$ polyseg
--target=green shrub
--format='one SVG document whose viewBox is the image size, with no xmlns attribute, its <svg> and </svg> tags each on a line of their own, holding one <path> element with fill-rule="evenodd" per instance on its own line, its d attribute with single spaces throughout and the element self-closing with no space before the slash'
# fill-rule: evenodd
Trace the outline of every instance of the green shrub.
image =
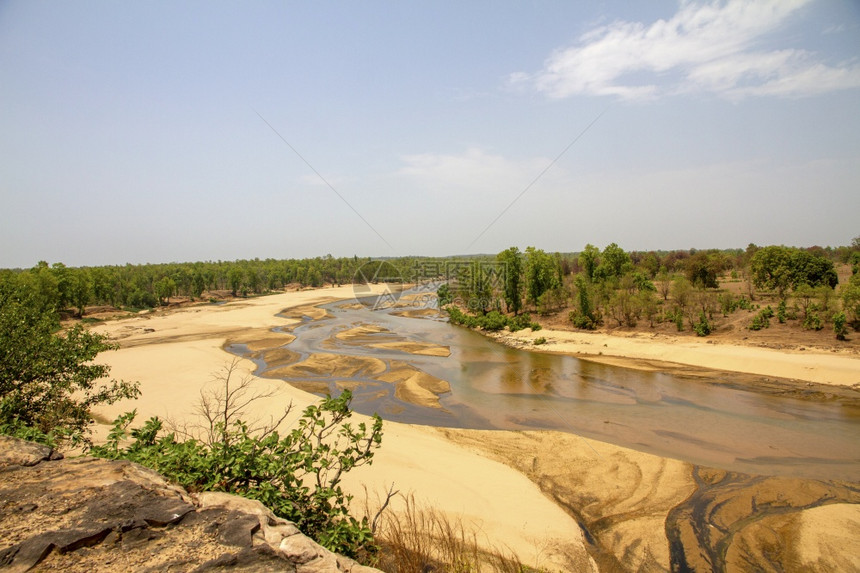
<svg viewBox="0 0 860 573">
<path fill-rule="evenodd" d="M 758 314 L 755 315 L 749 327 L 750 330 L 758 331 L 764 328 L 769 328 L 770 324 L 769 319 L 773 317 L 774 313 L 769 305 L 765 308 L 760 310 Z"/>
<path fill-rule="evenodd" d="M 191 491 L 221 491 L 260 501 L 277 515 L 296 523 L 299 529 L 330 550 L 355 558 L 363 558 L 375 552 L 376 548 L 367 518 L 358 521 L 348 513 L 350 498 L 340 486 L 343 474 L 356 467 L 370 464 L 382 438 L 382 420 L 375 415 L 370 426 L 363 422 L 354 426 L 349 423 L 351 392 L 345 391 L 338 397 L 325 397 L 320 404 L 307 407 L 293 429 L 283 437 L 274 429 L 260 433 L 252 431 L 244 421 L 236 420 L 229 428 L 222 422 L 215 423 L 212 441 L 190 438 L 178 440 L 175 433 L 164 433 L 162 421 L 152 417 L 142 427 L 128 431 L 136 412 L 128 413 L 116 419 L 105 445 L 91 448 L 92 455 L 114 459 L 127 459 L 151 468 Z M 130 435 L 133 441 L 124 449 L 118 445 Z"/>
<path fill-rule="evenodd" d="M 473 315 L 465 313 L 455 306 L 450 306 L 446 308 L 449 315 L 449 319 L 452 324 L 460 325 L 472 328 L 479 328 L 489 331 L 498 331 L 508 327 L 512 332 L 526 328 L 530 328 L 534 331 L 540 330 L 541 326 L 537 323 L 531 321 L 530 315 L 526 314 L 514 317 L 509 317 L 495 310 L 483 315 Z"/>
<path fill-rule="evenodd" d="M 700 311 L 699 322 L 694 325 L 694 330 L 697 336 L 703 337 L 709 335 L 713 331 L 713 327 L 708 321 L 707 317 L 703 311 Z"/>
<path fill-rule="evenodd" d="M 725 317 L 734 312 L 738 307 L 738 302 L 731 293 L 727 292 L 723 292 L 718 295 L 718 300 L 722 313 Z"/>
<path fill-rule="evenodd" d="M 509 329 L 513 332 L 527 328 L 531 328 L 533 330 L 540 330 L 540 324 L 531 321 L 531 317 L 527 312 L 521 315 L 507 318 L 507 324 Z"/>
<path fill-rule="evenodd" d="M 835 335 L 838 340 L 845 340 L 847 332 L 846 321 L 846 315 L 844 312 L 840 312 L 833 315 L 833 327 Z"/>
<path fill-rule="evenodd" d="M 534 345 L 542 345 L 546 343 L 547 342 L 545 337 L 537 337 L 533 342 Z"/>
<path fill-rule="evenodd" d="M 785 300 L 781 300 L 778 306 L 777 313 L 776 315 L 779 323 L 784 324 L 787 318 L 787 308 Z"/>
<path fill-rule="evenodd" d="M 437 290 L 438 305 L 440 309 L 444 307 L 453 302 L 453 294 L 450 289 L 449 283 L 442 283 Z"/>
<path fill-rule="evenodd" d="M 573 324 L 577 328 L 589 330 L 592 330 L 596 328 L 596 325 L 592 319 L 588 316 L 581 314 L 577 311 L 570 311 L 569 315 L 569 319 Z"/>
<path fill-rule="evenodd" d="M 802 326 L 804 329 L 817 331 L 822 329 L 823 325 L 819 315 L 817 312 L 809 312 L 803 322 Z"/>
</svg>

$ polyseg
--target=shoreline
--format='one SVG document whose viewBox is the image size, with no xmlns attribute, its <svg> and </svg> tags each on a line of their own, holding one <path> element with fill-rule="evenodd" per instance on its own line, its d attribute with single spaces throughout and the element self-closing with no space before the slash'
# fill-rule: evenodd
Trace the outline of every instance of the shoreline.
<svg viewBox="0 0 860 573">
<path fill-rule="evenodd" d="M 554 570 L 569 570 L 572 562 L 595 571 L 628 553 L 634 562 L 669 569 L 669 544 L 661 525 L 675 506 L 692 494 L 694 465 L 592 440 L 587 448 L 580 437 L 551 431 L 473 431 L 419 426 L 385 421 L 382 447 L 371 465 L 346 476 L 344 488 L 356 498 L 356 514 L 361 514 L 363 502 L 393 486 L 415 500 L 475 529 L 483 545 L 509 549 L 525 563 Z M 141 399 L 98 409 L 99 417 L 111 419 L 135 407 L 139 413 L 135 426 L 154 414 L 181 422 L 193 421 L 193 406 L 201 390 L 211 385 L 214 374 L 232 359 L 224 345 L 234 343 L 288 342 L 291 334 L 271 332 L 272 328 L 297 324 L 310 306 L 352 297 L 351 287 L 279 294 L 215 306 L 192 307 L 109 322 L 93 329 L 120 337 L 121 349 L 99 357 L 112 366 L 112 377 L 141 381 Z M 534 351 L 568 353 L 587 359 L 613 361 L 614 365 L 643 368 L 683 368 L 684 361 L 660 361 L 654 355 L 683 345 L 607 335 L 594 335 L 544 330 L 492 336 L 504 344 L 520 345 Z M 317 397 L 277 380 L 252 375 L 256 365 L 250 359 L 239 359 L 238 373 L 252 378 L 256 389 L 277 391 L 277 397 L 255 407 L 248 416 L 262 418 L 278 414 L 288 401 L 296 406 L 286 424 L 293 423 L 303 408 L 317 401 Z M 627 488 L 627 475 L 644 475 L 636 484 L 635 519 L 628 519 L 624 503 L 619 506 L 610 487 Z M 860 504 L 852 499 L 839 507 L 842 523 L 860 528 Z M 613 525 L 597 547 L 590 540 L 593 525 L 612 515 Z M 828 367 L 818 368 L 819 353 L 800 355 L 819 377 L 829 377 Z M 698 346 L 730 350 L 735 347 L 705 343 Z M 803 532 L 800 521 L 789 524 L 791 532 Z M 860 360 L 849 363 L 860 378 Z M 547 337 L 547 344 L 534 346 L 534 338 Z M 857 388 L 833 386 L 850 394 Z M 392 511 L 402 511 L 402 503 L 393 503 Z M 602 502 L 596 505 L 586 501 L 593 496 Z M 811 510 L 791 514 L 811 517 Z M 829 540 L 830 530 L 819 533 Z M 570 352 L 579 345 L 582 352 Z"/>
<path fill-rule="evenodd" d="M 792 351 L 684 338 L 674 338 L 664 335 L 635 334 L 624 336 L 602 333 L 542 329 L 536 332 L 526 329 L 518 332 L 482 333 L 495 340 L 512 347 L 536 351 L 570 355 L 579 358 L 633 369 L 658 370 L 662 368 L 677 369 L 679 365 L 708 370 L 777 378 L 786 382 L 819 384 L 860 390 L 860 355 L 812 350 Z M 547 341 L 539 345 L 533 344 L 539 337 Z"/>
<path fill-rule="evenodd" d="M 513 468 L 463 447 L 434 432 L 432 428 L 386 421 L 384 425 L 382 447 L 376 452 L 372 466 L 362 466 L 344 477 L 344 490 L 354 496 L 355 513 L 361 517 L 366 502 L 373 506 L 375 496 L 381 495 L 393 485 L 405 496 L 413 495 L 420 507 L 431 507 L 475 532 L 481 545 L 511 551 L 530 566 L 564 571 L 572 561 L 592 568 L 582 531 L 577 521 L 546 496 L 535 483 Z M 111 336 L 122 345 L 118 351 L 102 353 L 98 360 L 111 366 L 111 378 L 141 381 L 141 398 L 94 409 L 98 419 L 109 420 L 136 408 L 135 428 L 152 416 L 182 424 L 195 424 L 195 407 L 201 391 L 210 387 L 233 358 L 223 347 L 234 339 L 247 343 L 273 337 L 271 329 L 300 323 L 296 308 L 354 297 L 351 286 L 278 294 L 214 306 L 188 307 L 164 313 L 142 315 L 97 325 L 93 330 Z M 267 420 L 280 415 L 288 402 L 294 408 L 284 424 L 288 429 L 306 407 L 319 401 L 318 397 L 276 379 L 254 376 L 255 362 L 244 357 L 236 362 L 235 376 L 252 378 L 254 391 L 278 393 L 264 403 L 256 403 L 246 412 L 249 419 Z M 93 436 L 96 441 L 105 440 L 110 423 L 95 426 Z M 403 511 L 406 501 L 400 498 L 391 503 L 391 511 Z M 352 420 L 366 422 L 370 417 L 355 413 Z"/>
</svg>

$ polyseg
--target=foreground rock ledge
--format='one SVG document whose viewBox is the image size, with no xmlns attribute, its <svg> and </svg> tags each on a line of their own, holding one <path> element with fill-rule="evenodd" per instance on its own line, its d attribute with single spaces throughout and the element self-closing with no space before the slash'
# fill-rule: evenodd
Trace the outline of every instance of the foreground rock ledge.
<svg viewBox="0 0 860 573">
<path fill-rule="evenodd" d="M 326 550 L 299 532 L 295 525 L 274 515 L 259 502 L 215 492 L 195 495 L 170 484 L 156 472 L 133 463 L 84 457 L 65 460 L 47 447 L 0 435 L 0 569 L 13 572 L 36 571 L 79 571 L 83 572 L 146 571 L 257 571 L 370 573 L 378 571 Z"/>
</svg>

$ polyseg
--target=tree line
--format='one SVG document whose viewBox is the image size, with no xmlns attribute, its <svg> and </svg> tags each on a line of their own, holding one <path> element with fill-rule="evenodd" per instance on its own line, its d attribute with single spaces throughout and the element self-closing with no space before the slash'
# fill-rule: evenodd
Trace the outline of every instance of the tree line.
<svg viewBox="0 0 860 573">
<path fill-rule="evenodd" d="M 191 300 L 199 300 L 207 293 L 228 292 L 233 296 L 246 296 L 281 290 L 291 285 L 298 288 L 350 284 L 359 269 L 368 276 L 374 276 L 375 267 L 382 263 L 365 257 L 337 258 L 327 255 L 323 257 L 284 260 L 260 259 L 231 261 L 83 267 L 69 267 L 60 262 L 52 264 L 41 261 L 30 269 L 0 270 L 0 283 L 9 283 L 34 294 L 42 306 L 59 311 L 70 309 L 82 316 L 87 306 L 104 305 L 135 310 L 155 307 L 166 304 L 174 297 L 186 297 Z M 412 260 L 403 258 L 390 261 L 396 268 L 402 268 L 405 275 L 413 264 Z"/>
<path fill-rule="evenodd" d="M 475 259 L 471 269 L 467 268 L 451 279 L 441 292 L 440 303 L 455 303 L 476 317 L 494 313 L 488 324 L 503 324 L 495 314 L 517 315 L 526 310 L 545 315 L 567 309 L 570 322 L 577 328 L 592 329 L 602 325 L 632 327 L 644 320 L 652 327 L 661 322 L 674 323 L 679 331 L 689 329 L 703 336 L 710 334 L 718 320 L 740 310 L 756 312 L 748 327 L 754 330 L 767 327 L 772 316 L 783 322 L 797 320 L 804 329 L 819 330 L 831 323 L 838 338 L 845 338 L 847 324 L 860 329 L 860 240 L 858 236 L 849 247 L 829 248 L 800 248 L 774 245 L 762 247 L 751 244 L 746 249 L 628 252 L 613 242 L 601 250 L 589 243 L 577 254 L 548 253 L 530 246 L 522 253 L 516 246 L 502 251 L 495 256 Z M 846 284 L 839 284 L 835 263 L 850 265 L 852 273 Z M 722 281 L 739 283 L 734 293 L 720 286 Z M 452 316 L 455 322 L 467 323 L 459 308 Z M 777 308 L 761 305 L 772 300 Z"/>
</svg>

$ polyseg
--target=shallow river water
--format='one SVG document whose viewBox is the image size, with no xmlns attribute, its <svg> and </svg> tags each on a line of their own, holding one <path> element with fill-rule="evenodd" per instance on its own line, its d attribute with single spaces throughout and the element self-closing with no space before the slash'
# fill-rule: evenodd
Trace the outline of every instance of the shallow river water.
<svg viewBox="0 0 860 573">
<path fill-rule="evenodd" d="M 855 397 L 803 397 L 756 392 L 746 389 L 757 378 L 725 372 L 717 377 L 628 369 L 560 355 L 510 348 L 467 329 L 440 320 L 409 318 L 363 308 L 346 308 L 342 302 L 324 305 L 332 317 L 307 321 L 289 330 L 298 338 L 287 347 L 305 357 L 311 353 L 337 353 L 403 361 L 450 383 L 451 391 L 440 398 L 442 409 L 416 406 L 398 400 L 389 386 L 360 378 L 348 380 L 362 383 L 354 392 L 353 408 L 365 414 L 378 413 L 385 419 L 411 423 L 482 429 L 553 429 L 579 434 L 600 456 L 598 440 L 703 465 L 748 473 L 860 481 L 860 401 Z M 362 324 L 379 325 L 408 340 L 448 346 L 451 352 L 449 357 L 412 355 L 403 352 L 345 343 L 334 338 L 334 334 Z M 327 380 L 334 391 L 337 380 Z"/>
</svg>

